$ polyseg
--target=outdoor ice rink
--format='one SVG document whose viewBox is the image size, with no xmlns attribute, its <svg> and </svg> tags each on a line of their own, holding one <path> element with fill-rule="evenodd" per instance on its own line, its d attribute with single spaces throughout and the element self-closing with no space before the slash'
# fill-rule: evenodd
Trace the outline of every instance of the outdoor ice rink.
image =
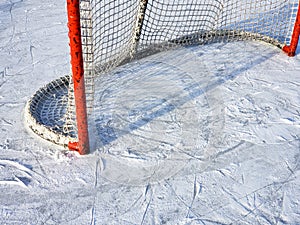
<svg viewBox="0 0 300 225">
<path fill-rule="evenodd" d="M 93 146 L 97 149 L 84 157 L 44 141 L 27 129 L 24 119 L 24 108 L 31 95 L 52 80 L 70 73 L 70 64 L 66 10 L 65 1 L 9 0 L 0 0 L 0 224 L 61 224 L 65 225 L 106 224 L 126 225 L 141 224 L 171 224 L 190 225 L 238 224 L 245 225 L 274 224 L 300 225 L 300 48 L 295 57 L 289 58 L 279 49 L 266 43 L 248 41 L 210 44 L 203 46 L 192 46 L 163 52 L 123 66 L 105 76 L 98 78 L 91 132 Z"/>
</svg>

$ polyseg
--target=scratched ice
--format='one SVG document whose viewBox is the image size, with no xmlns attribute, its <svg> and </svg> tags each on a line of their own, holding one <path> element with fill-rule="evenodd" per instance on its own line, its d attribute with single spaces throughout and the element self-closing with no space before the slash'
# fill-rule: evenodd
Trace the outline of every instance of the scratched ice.
<svg viewBox="0 0 300 225">
<path fill-rule="evenodd" d="M 198 47 L 194 46 L 161 53 L 121 67 L 98 79 L 92 132 L 97 150 L 83 157 L 70 153 L 37 138 L 24 128 L 22 113 L 25 103 L 36 90 L 55 78 L 70 73 L 65 10 L 65 2 L 46 0 L 42 2 L 36 0 L 20 1 L 0 0 L 0 224 L 7 224 L 252 224 L 300 224 L 300 175 L 299 171 L 300 103 L 299 83 L 300 64 L 299 51 L 295 58 L 287 58 L 278 48 L 258 42 L 243 42 L 219 43 Z"/>
</svg>

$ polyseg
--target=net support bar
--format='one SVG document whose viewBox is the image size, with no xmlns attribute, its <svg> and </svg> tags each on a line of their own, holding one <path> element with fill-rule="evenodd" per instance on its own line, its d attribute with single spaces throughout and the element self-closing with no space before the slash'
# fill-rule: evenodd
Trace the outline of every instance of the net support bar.
<svg viewBox="0 0 300 225">
<path fill-rule="evenodd" d="M 78 142 L 70 142 L 68 146 L 70 150 L 78 151 L 81 155 L 89 153 L 89 144 L 88 125 L 87 118 L 86 101 L 85 88 L 84 75 L 83 62 L 82 49 L 80 21 L 80 15 L 79 0 L 67 0 L 68 21 L 69 33 L 70 46 L 71 56 L 71 60 L 74 88 L 75 101 L 76 111 L 76 118 L 78 133 Z"/>
<path fill-rule="evenodd" d="M 290 45 L 287 46 L 287 45 L 283 47 L 283 51 L 289 55 L 287 56 L 295 56 L 298 43 L 299 39 L 300 31 L 300 2 L 299 0 L 298 10 L 295 23 L 293 32 L 291 40 Z"/>
<path fill-rule="evenodd" d="M 142 31 L 143 23 L 144 23 L 145 13 L 147 8 L 148 0 L 140 0 L 139 5 L 139 12 L 137 18 L 135 29 L 135 34 L 134 43 L 131 50 L 131 56 L 133 57 L 137 50 L 141 35 Z"/>
</svg>

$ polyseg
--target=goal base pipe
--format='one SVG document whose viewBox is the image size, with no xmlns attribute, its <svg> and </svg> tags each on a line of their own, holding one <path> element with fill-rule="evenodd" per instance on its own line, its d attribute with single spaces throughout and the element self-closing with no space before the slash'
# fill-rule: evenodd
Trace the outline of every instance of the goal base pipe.
<svg viewBox="0 0 300 225">
<path fill-rule="evenodd" d="M 300 2 L 299 0 L 298 10 L 295 23 L 293 32 L 291 40 L 290 45 L 287 45 L 282 48 L 285 53 L 287 53 L 288 56 L 295 56 L 299 40 L 300 30 Z"/>
<path fill-rule="evenodd" d="M 71 57 L 72 77 L 74 85 L 74 90 L 76 113 L 76 118 L 78 133 L 78 142 L 69 142 L 68 146 L 70 150 L 78 151 L 80 155 L 88 154 L 90 150 L 89 141 L 88 127 L 87 116 L 86 101 L 85 88 L 84 75 L 83 62 L 82 47 L 81 36 L 80 13 L 80 0 L 67 0 L 68 26 L 69 30 L 70 52 Z"/>
</svg>

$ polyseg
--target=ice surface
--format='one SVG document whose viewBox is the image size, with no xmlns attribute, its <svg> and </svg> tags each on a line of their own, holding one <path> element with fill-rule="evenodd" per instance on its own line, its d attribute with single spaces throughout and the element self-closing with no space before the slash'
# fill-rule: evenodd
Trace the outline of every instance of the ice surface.
<svg viewBox="0 0 300 225">
<path fill-rule="evenodd" d="M 39 139 L 25 129 L 22 113 L 26 102 L 33 93 L 51 80 L 69 73 L 69 62 L 65 6 L 64 1 L 15 1 L 1 0 L 0 6 L 0 224 L 7 224 L 252 224 L 300 224 L 299 142 L 300 132 L 300 78 L 300 67 L 299 54 L 290 59 L 274 46 L 259 42 L 242 42 L 220 43 L 199 47 L 194 46 L 161 53 L 124 66 L 99 79 L 94 117 L 93 136 L 97 149 L 87 156 L 80 156 L 66 151 Z"/>
</svg>

